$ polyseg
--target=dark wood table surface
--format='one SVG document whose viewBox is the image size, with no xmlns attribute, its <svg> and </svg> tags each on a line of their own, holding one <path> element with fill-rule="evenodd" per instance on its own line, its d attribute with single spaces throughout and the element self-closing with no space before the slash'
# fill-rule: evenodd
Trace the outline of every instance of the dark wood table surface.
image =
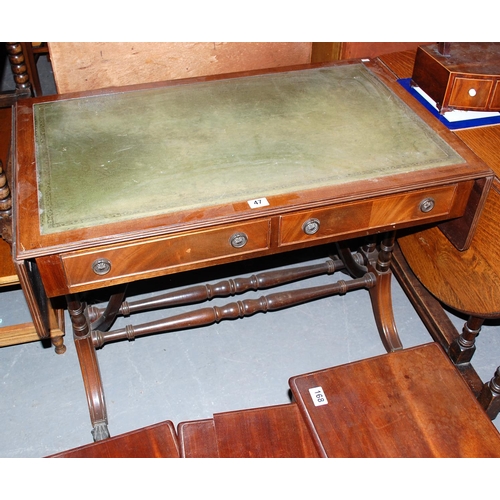
<svg viewBox="0 0 500 500">
<path fill-rule="evenodd" d="M 366 458 L 425 457 L 471 458 L 500 456 L 500 436 L 457 370 L 437 342 L 403 350 L 295 377 L 290 380 L 290 387 L 322 457 L 362 457 Z"/>
</svg>

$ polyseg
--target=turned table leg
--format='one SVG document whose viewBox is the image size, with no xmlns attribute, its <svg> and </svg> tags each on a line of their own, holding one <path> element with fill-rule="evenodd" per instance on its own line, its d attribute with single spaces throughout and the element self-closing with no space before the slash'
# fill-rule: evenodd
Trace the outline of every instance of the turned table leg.
<svg viewBox="0 0 500 500">
<path fill-rule="evenodd" d="M 456 364 L 469 363 L 473 356 L 476 349 L 475 341 L 480 332 L 484 319 L 482 318 L 470 316 L 464 326 L 462 332 L 453 342 L 450 346 L 449 353 L 451 358 Z M 495 419 L 500 411 L 500 366 L 490 381 L 483 384 L 482 389 L 478 397 L 479 401 L 491 420 Z"/>
<path fill-rule="evenodd" d="M 76 349 L 78 356 L 89 408 L 91 422 L 93 428 L 92 433 L 94 441 L 99 441 L 110 437 L 108 429 L 108 421 L 103 389 L 97 357 L 95 349 L 92 341 L 89 321 L 85 311 L 85 305 L 75 296 L 67 296 L 68 309 L 72 324 Z"/>
<path fill-rule="evenodd" d="M 12 199 L 6 173 L 3 169 L 2 161 L 0 159 L 0 237 L 10 244 L 12 243 Z"/>
<path fill-rule="evenodd" d="M 495 419 L 500 411 L 500 367 L 498 367 L 493 377 L 489 382 L 484 384 L 481 392 L 478 398 L 479 401 L 491 420 Z"/>
<path fill-rule="evenodd" d="M 454 363 L 458 364 L 470 362 L 476 349 L 475 342 L 476 337 L 479 335 L 484 319 L 474 316 L 470 316 L 464 326 L 462 332 L 451 344 L 449 350 L 449 354 Z"/>
</svg>

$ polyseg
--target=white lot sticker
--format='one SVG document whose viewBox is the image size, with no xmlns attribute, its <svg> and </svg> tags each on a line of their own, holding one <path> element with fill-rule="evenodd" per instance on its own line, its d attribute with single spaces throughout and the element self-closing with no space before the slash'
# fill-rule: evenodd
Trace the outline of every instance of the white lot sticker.
<svg viewBox="0 0 500 500">
<path fill-rule="evenodd" d="M 270 205 L 269 204 L 268 200 L 265 198 L 258 198 L 260 199 L 249 200 L 248 203 L 251 209 L 252 208 L 260 208 L 266 206 Z"/>
<path fill-rule="evenodd" d="M 310 388 L 309 391 L 313 402 L 315 406 L 319 406 L 328 404 L 328 401 L 326 397 L 322 388 L 323 387 L 317 386 L 319 387 Z"/>
</svg>

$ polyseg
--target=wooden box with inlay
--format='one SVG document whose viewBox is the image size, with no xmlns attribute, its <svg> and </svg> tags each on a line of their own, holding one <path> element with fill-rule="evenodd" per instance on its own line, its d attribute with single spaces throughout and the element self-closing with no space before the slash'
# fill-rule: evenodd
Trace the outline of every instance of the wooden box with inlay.
<svg viewBox="0 0 500 500">
<path fill-rule="evenodd" d="M 500 43 L 450 43 L 448 49 L 440 50 L 441 44 L 435 44 L 418 47 L 412 78 L 413 84 L 419 87 L 435 101 L 441 113 L 454 109 L 476 111 L 500 111 Z"/>
</svg>

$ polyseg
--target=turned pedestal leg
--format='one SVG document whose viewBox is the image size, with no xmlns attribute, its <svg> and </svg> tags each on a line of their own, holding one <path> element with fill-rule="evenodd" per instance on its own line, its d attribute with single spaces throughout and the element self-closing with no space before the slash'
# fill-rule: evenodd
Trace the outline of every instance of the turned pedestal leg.
<svg viewBox="0 0 500 500">
<path fill-rule="evenodd" d="M 96 352 L 91 338 L 90 325 L 88 318 L 85 312 L 85 305 L 75 296 L 68 296 L 67 299 L 69 312 L 72 324 L 76 349 L 78 356 L 89 408 L 91 422 L 93 428 L 92 433 L 94 441 L 99 441 L 109 437 L 107 414 L 102 383 L 100 373 Z"/>
<path fill-rule="evenodd" d="M 377 284 L 374 288 L 369 290 L 375 319 L 383 345 L 388 352 L 403 349 L 403 346 L 399 336 L 395 322 L 392 305 L 392 297 L 391 284 L 392 274 L 389 272 L 385 274 L 378 273 L 377 278 Z"/>
<path fill-rule="evenodd" d="M 393 312 L 391 283 L 392 279 L 391 264 L 392 254 L 395 241 L 395 233 L 391 233 L 382 240 L 374 269 L 370 269 L 377 275 L 377 286 L 369 290 L 375 318 L 381 338 L 385 348 L 388 352 L 403 349 L 403 346 L 398 334 Z"/>
<path fill-rule="evenodd" d="M 373 273 L 376 277 L 376 285 L 369 289 L 370 296 L 375 319 L 379 333 L 385 349 L 389 352 L 395 351 L 403 348 L 397 329 L 394 318 L 392 303 L 391 280 L 392 280 L 391 263 L 392 253 L 395 240 L 395 233 L 391 232 L 386 235 L 382 241 L 378 253 L 374 243 L 362 247 L 359 251 L 364 257 L 364 265 L 355 260 L 349 248 L 342 242 L 337 244 L 338 251 L 348 270 L 352 276 L 360 276 L 367 272 Z"/>
</svg>

